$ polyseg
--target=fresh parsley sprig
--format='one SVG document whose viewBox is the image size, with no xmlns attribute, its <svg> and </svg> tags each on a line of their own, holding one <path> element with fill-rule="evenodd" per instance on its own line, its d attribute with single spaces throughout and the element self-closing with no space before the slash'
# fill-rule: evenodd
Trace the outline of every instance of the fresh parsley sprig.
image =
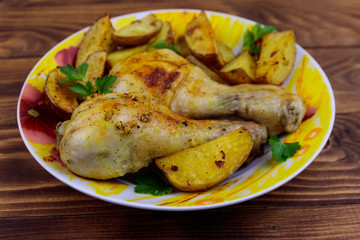
<svg viewBox="0 0 360 240">
<path fill-rule="evenodd" d="M 73 66 L 69 64 L 60 68 L 60 71 L 66 75 L 66 79 L 58 83 L 62 84 L 74 82 L 78 82 L 68 87 L 70 90 L 74 92 L 83 96 L 84 100 L 89 96 L 95 93 L 94 87 L 90 81 L 85 80 L 86 73 L 88 69 L 88 63 L 83 63 L 75 69 Z M 112 91 L 108 88 L 117 80 L 116 76 L 110 76 L 106 75 L 102 78 L 97 78 L 95 81 L 96 88 L 98 93 L 101 94 L 111 93 Z M 78 81 L 84 82 L 84 84 L 79 83 Z"/>
<path fill-rule="evenodd" d="M 282 143 L 276 135 L 272 135 L 269 140 L 269 144 L 273 147 L 271 149 L 272 153 L 272 157 L 278 162 L 283 162 L 287 160 L 289 158 L 293 157 L 297 151 L 301 149 L 301 144 L 300 146 L 299 142 L 289 143 Z"/>
<path fill-rule="evenodd" d="M 245 31 L 244 39 L 243 50 L 247 49 L 252 53 L 260 53 L 261 49 L 261 47 L 255 44 L 256 42 L 257 41 L 264 37 L 267 34 L 274 31 L 275 29 L 275 27 L 271 26 L 266 26 L 262 27 L 260 24 L 256 24 L 252 29 L 252 31 L 251 32 L 248 28 L 246 32 Z"/>
<path fill-rule="evenodd" d="M 138 184 L 135 188 L 134 191 L 137 193 L 146 194 L 150 194 L 156 196 L 161 196 L 167 194 L 168 194 L 174 191 L 174 188 L 161 177 L 159 175 L 155 174 L 143 174 L 145 175 L 140 175 L 135 178 L 135 182 Z"/>
<path fill-rule="evenodd" d="M 161 49 L 166 48 L 171 50 L 180 55 L 180 51 L 173 45 L 168 44 L 164 41 L 162 40 L 160 40 L 156 42 L 149 47 L 149 49 L 152 48 Z"/>
<path fill-rule="evenodd" d="M 95 84 L 99 94 L 102 94 L 111 93 L 112 91 L 108 89 L 115 81 L 116 81 L 117 77 L 113 75 L 110 76 L 106 75 L 102 78 L 98 78 L 95 80 Z"/>
</svg>

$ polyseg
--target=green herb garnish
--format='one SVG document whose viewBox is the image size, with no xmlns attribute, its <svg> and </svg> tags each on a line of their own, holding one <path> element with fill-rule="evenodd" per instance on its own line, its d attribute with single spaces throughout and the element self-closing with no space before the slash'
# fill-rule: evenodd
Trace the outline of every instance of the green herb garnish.
<svg viewBox="0 0 360 240">
<path fill-rule="evenodd" d="M 162 40 L 160 40 L 156 42 L 149 47 L 149 49 L 152 48 L 161 49 L 166 48 L 171 50 L 180 55 L 180 51 L 173 45 L 168 44 Z"/>
<path fill-rule="evenodd" d="M 140 175 L 136 177 L 135 181 L 138 185 L 135 187 L 134 191 L 137 193 L 147 194 L 151 194 L 155 196 L 160 196 L 171 193 L 174 189 L 174 188 L 161 177 L 155 174 L 147 174 L 145 175 Z"/>
<path fill-rule="evenodd" d="M 269 140 L 269 144 L 273 147 L 271 149 L 272 153 L 272 157 L 278 162 L 283 162 L 287 160 L 289 158 L 293 157 L 298 150 L 301 149 L 301 144 L 300 146 L 299 142 L 289 143 L 282 143 L 276 135 L 272 135 Z"/>
<path fill-rule="evenodd" d="M 103 78 L 98 78 L 95 80 L 95 84 L 97 88 L 99 94 L 102 94 L 111 93 L 112 91 L 108 89 L 111 85 L 112 84 L 116 81 L 117 77 L 112 75 L 112 76 L 105 75 Z"/>
<path fill-rule="evenodd" d="M 78 80 L 83 81 L 84 81 L 86 73 L 88 68 L 88 64 L 87 63 L 83 63 L 75 69 L 74 68 L 73 66 L 69 64 L 65 66 L 61 67 L 60 66 L 60 71 L 65 74 L 67 75 L 65 80 L 61 81 L 60 84 L 61 84 L 78 81 Z"/>
<path fill-rule="evenodd" d="M 249 29 L 245 32 L 244 39 L 243 50 L 247 49 L 252 53 L 260 53 L 261 49 L 261 47 L 257 45 L 255 45 L 255 42 L 262 38 L 267 34 L 274 31 L 275 29 L 275 27 L 271 26 L 266 26 L 262 27 L 260 24 L 256 24 L 253 28 L 252 31 L 249 31 Z"/>
<path fill-rule="evenodd" d="M 94 94 L 94 87 L 90 81 L 86 81 L 85 78 L 88 67 L 88 63 L 83 63 L 75 69 L 71 64 L 59 68 L 61 72 L 67 75 L 65 80 L 58 82 L 61 84 L 75 82 L 77 82 L 69 87 L 70 90 L 74 92 L 83 96 L 84 100 L 90 95 Z M 111 93 L 112 91 L 108 89 L 112 83 L 113 84 L 117 78 L 116 76 L 110 76 L 106 75 L 102 78 L 97 78 L 95 81 L 96 88 L 98 93 L 101 94 Z M 81 81 L 85 83 L 84 85 L 76 81 Z"/>
</svg>

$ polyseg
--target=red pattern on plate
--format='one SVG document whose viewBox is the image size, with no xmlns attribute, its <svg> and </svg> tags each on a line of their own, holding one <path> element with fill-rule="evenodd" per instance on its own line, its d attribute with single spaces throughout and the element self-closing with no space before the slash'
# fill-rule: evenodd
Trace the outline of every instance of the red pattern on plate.
<svg viewBox="0 0 360 240">
<path fill-rule="evenodd" d="M 75 59 L 78 51 L 78 47 L 70 46 L 70 47 L 63 49 L 56 53 L 55 58 L 55 60 L 59 67 L 64 66 L 68 64 L 74 66 L 75 62 Z"/>
<path fill-rule="evenodd" d="M 57 123 L 61 121 L 58 117 L 49 110 L 45 104 L 44 99 L 44 94 L 30 84 L 26 83 L 21 97 L 20 106 L 20 123 L 24 134 L 26 139 L 32 142 L 43 144 L 50 144 L 55 143 L 56 135 L 55 131 Z"/>
</svg>

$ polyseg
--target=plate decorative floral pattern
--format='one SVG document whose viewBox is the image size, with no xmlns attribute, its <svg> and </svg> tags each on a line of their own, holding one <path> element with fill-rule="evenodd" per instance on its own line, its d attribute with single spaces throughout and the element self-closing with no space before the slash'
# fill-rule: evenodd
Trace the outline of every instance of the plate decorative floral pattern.
<svg viewBox="0 0 360 240">
<path fill-rule="evenodd" d="M 316 114 L 302 123 L 297 131 L 282 138 L 283 142 L 300 142 L 302 147 L 295 156 L 283 163 L 279 163 L 273 160 L 270 152 L 256 159 L 248 165 L 240 169 L 227 180 L 206 191 L 193 193 L 177 192 L 160 197 L 134 193 L 135 185 L 120 178 L 107 181 L 99 181 L 86 179 L 78 176 L 69 171 L 62 163 L 58 153 L 55 149 L 55 128 L 60 119 L 46 109 L 44 102 L 44 86 L 48 73 L 56 67 L 65 65 L 74 61 L 78 45 L 87 29 L 83 29 L 64 40 L 54 47 L 37 63 L 28 76 L 23 86 L 18 103 L 18 123 L 21 135 L 28 149 L 38 163 L 54 176 L 66 184 L 88 195 L 117 204 L 144 209 L 181 211 L 206 209 L 225 206 L 245 201 L 257 197 L 275 189 L 293 178 L 303 170 L 313 161 L 323 148 L 331 132 L 333 126 L 335 113 L 335 103 L 332 89 L 328 80 L 322 69 L 317 63 L 304 49 L 297 45 L 297 54 L 294 70 L 284 84 L 286 91 L 300 94 L 304 97 L 309 105 L 317 108 Z M 243 41 L 243 35 L 247 28 L 253 26 L 256 22 L 230 15 L 216 12 L 206 11 L 217 39 L 231 47 L 236 55 L 240 51 Z M 157 10 L 130 14 L 112 18 L 113 26 L 117 29 L 127 25 L 134 20 L 142 18 L 149 13 L 153 13 L 160 19 L 171 23 L 176 38 L 184 33 L 186 24 L 199 14 L 200 10 Z"/>
</svg>

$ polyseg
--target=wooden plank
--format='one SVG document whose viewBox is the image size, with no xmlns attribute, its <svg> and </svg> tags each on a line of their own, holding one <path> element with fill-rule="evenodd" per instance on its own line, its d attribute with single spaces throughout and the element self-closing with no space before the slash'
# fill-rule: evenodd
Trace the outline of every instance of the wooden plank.
<svg viewBox="0 0 360 240">
<path fill-rule="evenodd" d="M 130 215 L 127 211 L 114 214 L 109 213 L 100 215 L 40 217 L 36 218 L 14 218 L 0 219 L 0 239 L 69 239 L 78 236 L 82 239 L 123 239 L 136 238 L 157 239 L 161 238 L 182 239 L 206 238 L 223 239 L 227 238 L 244 239 L 328 239 L 360 239 L 360 204 L 344 206 L 340 205 L 328 206 L 279 208 L 245 209 L 225 208 L 227 209 L 195 212 L 159 212 L 135 210 Z"/>
<path fill-rule="evenodd" d="M 212 239 L 360 239 L 360 164 L 358 160 L 360 151 L 359 112 L 360 93 L 360 23 L 359 18 L 360 0 L 295 0 L 291 1 L 275 0 L 268 1 L 258 0 L 210 0 L 199 2 L 191 0 L 174 1 L 146 0 L 129 1 L 69 0 L 60 1 L 38 0 L 15 1 L 3 0 L 0 4 L 0 208 L 0 239 L 143 239 L 193 239 L 197 238 Z M 38 164 L 27 150 L 19 134 L 16 121 L 16 107 L 20 90 L 26 77 L 36 62 L 52 47 L 64 38 L 90 24 L 105 12 L 113 16 L 157 8 L 184 8 L 209 9 L 251 19 L 264 24 L 277 26 L 279 30 L 294 28 L 298 44 L 305 47 L 324 69 L 333 87 L 336 100 L 336 119 L 333 132 L 323 151 L 307 169 L 285 185 L 267 194 L 253 200 L 223 208 L 194 212 L 158 212 L 124 207 L 101 201 L 83 194 L 65 185 L 52 176 Z"/>
<path fill-rule="evenodd" d="M 328 77 L 334 91 L 336 103 L 336 113 L 343 113 L 358 112 L 359 109 L 355 102 L 360 102 L 360 95 L 358 94 L 360 85 L 359 79 L 360 75 L 359 71 L 360 61 L 360 48 L 336 48 L 332 49 L 308 49 L 308 51 L 318 62 Z"/>
<path fill-rule="evenodd" d="M 0 57 L 18 57 L 41 56 L 54 45 L 73 33 L 89 25 L 99 17 L 106 13 L 116 16 L 132 12 L 153 9 L 155 5 L 164 8 L 202 8 L 199 4 L 190 0 L 175 2 L 153 1 L 152 4 L 145 0 L 139 1 L 130 8 L 125 4 L 116 4 L 105 2 L 100 3 L 93 1 L 86 3 L 86 8 L 80 6 L 84 2 L 67 1 L 63 3 L 42 1 L 28 1 L 23 4 L 11 1 L 4 1 L 0 3 L 2 11 L 0 17 Z M 277 26 L 279 30 L 286 29 L 295 29 L 298 44 L 307 47 L 360 46 L 360 24 L 357 14 L 360 10 L 359 2 L 349 0 L 343 1 L 314 1 L 310 0 L 298 1 L 288 1 L 276 0 L 269 4 L 260 0 L 253 1 L 247 0 L 239 1 L 235 0 L 225 1 L 208 0 L 206 9 L 228 13 L 250 19 L 264 24 Z"/>
</svg>

